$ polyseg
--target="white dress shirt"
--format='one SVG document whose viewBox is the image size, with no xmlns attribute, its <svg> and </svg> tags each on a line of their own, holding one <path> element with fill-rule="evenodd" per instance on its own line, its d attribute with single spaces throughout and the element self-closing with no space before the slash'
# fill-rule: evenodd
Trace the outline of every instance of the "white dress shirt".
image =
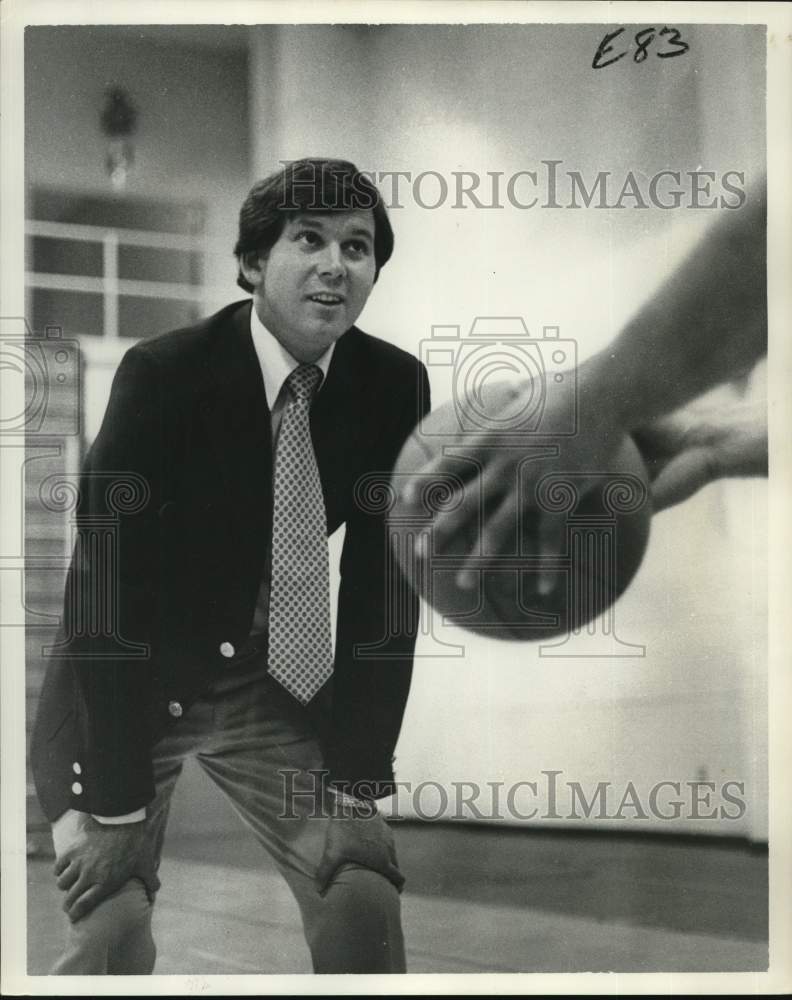
<svg viewBox="0 0 792 1000">
<path fill-rule="evenodd" d="M 251 308 L 250 326 L 254 346 L 262 372 L 267 403 L 271 416 L 273 443 L 275 443 L 282 416 L 287 400 L 288 391 L 284 389 L 285 380 L 300 363 L 290 354 L 260 320 L 254 308 Z M 314 362 L 323 372 L 323 379 L 318 391 L 321 391 L 328 372 L 335 347 L 335 342 Z"/>
</svg>

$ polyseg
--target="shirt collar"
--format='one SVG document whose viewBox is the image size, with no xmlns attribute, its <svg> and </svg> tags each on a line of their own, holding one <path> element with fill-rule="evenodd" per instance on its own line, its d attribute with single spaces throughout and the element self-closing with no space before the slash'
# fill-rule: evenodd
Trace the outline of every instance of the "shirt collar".
<svg viewBox="0 0 792 1000">
<path fill-rule="evenodd" d="M 286 379 L 300 363 L 287 351 L 259 319 L 254 305 L 251 309 L 250 327 L 254 346 L 262 372 L 268 408 L 272 410 Z M 323 380 L 319 388 L 320 392 L 326 378 L 335 346 L 335 342 L 314 362 L 323 372 Z"/>
</svg>

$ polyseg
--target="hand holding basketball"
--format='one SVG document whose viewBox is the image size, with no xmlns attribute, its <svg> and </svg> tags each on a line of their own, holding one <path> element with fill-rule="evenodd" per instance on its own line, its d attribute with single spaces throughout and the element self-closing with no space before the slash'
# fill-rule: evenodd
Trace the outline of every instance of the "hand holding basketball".
<svg viewBox="0 0 792 1000">
<path fill-rule="evenodd" d="M 509 382 L 483 386 L 475 404 L 498 416 L 501 429 L 471 431 L 460 428 L 459 398 L 430 413 L 405 445 L 396 466 L 394 481 L 398 500 L 390 518 L 403 568 L 416 589 L 434 606 L 468 629 L 501 638 L 542 639 L 580 626 L 610 606 L 632 579 L 643 557 L 649 533 L 648 475 L 634 442 L 620 430 L 605 405 L 592 414 L 581 404 L 579 433 L 552 434 L 555 425 L 567 419 L 567 401 L 548 384 L 540 433 L 519 433 L 519 427 L 505 430 L 507 415 L 521 413 L 520 385 Z"/>
</svg>

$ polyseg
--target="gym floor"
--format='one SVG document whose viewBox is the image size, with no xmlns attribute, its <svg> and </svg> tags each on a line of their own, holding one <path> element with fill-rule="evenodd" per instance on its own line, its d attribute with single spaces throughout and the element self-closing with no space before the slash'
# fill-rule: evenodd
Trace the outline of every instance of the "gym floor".
<svg viewBox="0 0 792 1000">
<path fill-rule="evenodd" d="M 550 830 L 494 829 L 490 826 L 402 822 L 395 824 L 400 864 L 409 881 L 402 898 L 409 971 L 434 973 L 608 971 L 757 971 L 767 969 L 767 850 L 743 841 L 707 837 L 635 836 Z M 241 829 L 236 835 L 168 838 L 161 871 L 163 886 L 158 899 L 154 927 L 158 945 L 157 974 L 299 973 L 312 971 L 296 907 L 284 882 L 251 836 Z M 28 974 L 46 974 L 58 952 L 63 931 L 60 894 L 53 884 L 51 857 L 36 857 L 28 862 Z"/>
</svg>

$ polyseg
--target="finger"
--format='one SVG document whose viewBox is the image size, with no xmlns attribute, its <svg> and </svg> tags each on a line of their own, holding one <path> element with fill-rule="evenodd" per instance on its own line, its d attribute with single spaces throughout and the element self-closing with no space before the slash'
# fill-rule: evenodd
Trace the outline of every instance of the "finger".
<svg viewBox="0 0 792 1000">
<path fill-rule="evenodd" d="M 80 865 L 72 862 L 69 866 L 62 870 L 56 881 L 57 888 L 63 891 L 67 890 L 78 880 L 80 873 Z"/>
<path fill-rule="evenodd" d="M 315 884 L 320 895 L 324 896 L 337 870 L 344 861 L 324 855 L 317 869 L 315 876 Z"/>
<path fill-rule="evenodd" d="M 381 874 L 394 884 L 400 892 L 404 884 L 404 877 L 398 867 L 396 859 L 395 848 L 392 842 L 381 842 L 369 845 L 369 849 L 361 852 L 358 858 L 349 857 L 340 864 L 348 863 L 357 864 Z"/>
<path fill-rule="evenodd" d="M 633 430 L 631 435 L 647 465 L 658 463 L 664 464 L 681 452 L 696 445 L 696 441 L 691 438 L 697 428 L 689 412 L 686 417 L 675 416 L 662 418 L 649 425 Z"/>
<path fill-rule="evenodd" d="M 382 874 L 384 874 L 395 887 L 400 894 L 402 892 L 405 882 L 405 877 L 395 864 L 388 864 Z"/>
<path fill-rule="evenodd" d="M 712 467 L 705 449 L 694 449 L 684 453 L 671 461 L 651 484 L 652 503 L 655 513 L 686 500 L 713 479 Z"/>
<path fill-rule="evenodd" d="M 649 482 L 652 483 L 658 478 L 670 462 L 674 460 L 674 456 L 668 455 L 649 458 L 643 454 L 643 460 L 649 474 Z"/>
<path fill-rule="evenodd" d="M 432 458 L 427 459 L 404 483 L 401 489 L 401 498 L 409 505 L 413 505 L 419 502 L 428 485 L 433 480 L 440 482 L 458 481 L 464 485 L 467 481 L 476 476 L 477 468 L 474 463 L 461 461 L 458 456 L 446 455 L 443 451 L 434 453 Z"/>
<path fill-rule="evenodd" d="M 315 875 L 315 883 L 320 896 L 324 896 L 327 892 L 343 867 L 351 865 L 363 867 L 377 872 L 387 878 L 401 892 L 405 882 L 405 878 L 395 863 L 395 853 L 390 850 L 386 852 L 378 851 L 366 851 L 359 857 L 354 857 L 354 852 L 340 857 L 330 858 L 323 858 Z"/>
<path fill-rule="evenodd" d="M 434 551 L 447 554 L 460 551 L 465 547 L 464 539 L 476 536 L 477 523 L 480 516 L 480 480 L 470 480 L 446 499 L 446 495 L 438 492 L 430 501 L 435 510 L 431 531 Z"/>
<path fill-rule="evenodd" d="M 658 447 L 651 435 L 644 435 L 634 432 L 633 438 L 649 473 L 650 480 L 657 476 L 673 457 L 674 453 L 672 449 L 665 447 Z"/>
<path fill-rule="evenodd" d="M 459 588 L 470 590 L 475 586 L 480 571 L 477 565 L 478 556 L 519 555 L 515 543 L 517 536 L 517 499 L 514 493 L 510 492 L 503 499 L 492 515 L 482 521 L 478 533 L 477 543 L 472 550 L 468 550 L 466 558 L 456 577 L 456 583 Z"/>
<path fill-rule="evenodd" d="M 449 494 L 445 486 L 434 491 L 429 483 L 423 500 L 427 508 L 434 515 L 428 529 L 421 534 L 416 544 L 416 557 L 424 562 L 433 555 L 452 556 L 465 556 L 474 548 L 477 552 L 481 517 L 481 500 L 480 481 L 475 478 Z"/>
<path fill-rule="evenodd" d="M 432 454 L 416 471 L 416 475 L 405 484 L 402 495 L 409 504 L 418 500 L 427 480 L 434 478 L 454 477 L 466 485 L 481 475 L 482 465 L 486 468 L 492 482 L 502 481 L 500 473 L 509 460 L 502 456 L 494 455 L 491 446 L 491 434 L 487 432 L 460 431 L 456 434 L 426 435 L 424 453 Z"/>
<path fill-rule="evenodd" d="M 680 448 L 680 435 L 676 433 L 670 433 L 668 429 L 661 425 L 649 425 L 649 426 L 632 430 L 631 435 L 646 461 L 653 460 L 658 457 L 671 455 Z"/>
<path fill-rule="evenodd" d="M 72 860 L 71 856 L 67 853 L 59 856 L 56 860 L 53 871 L 54 871 L 55 876 L 59 876 L 70 864 Z"/>
<path fill-rule="evenodd" d="M 387 846 L 389 860 L 392 865 L 398 868 L 398 863 L 395 848 L 395 844 L 392 839 Z"/>
<path fill-rule="evenodd" d="M 76 922 L 86 916 L 104 899 L 109 895 L 111 890 L 108 887 L 99 885 L 92 885 L 77 899 L 67 913 L 69 918 L 72 923 Z"/>
<path fill-rule="evenodd" d="M 90 888 L 95 883 L 83 872 L 81 872 L 79 878 L 72 884 L 65 897 L 62 907 L 65 913 L 69 914 L 74 904 L 80 896 Z"/>
<path fill-rule="evenodd" d="M 416 556 L 424 561 L 431 552 L 449 554 L 446 550 L 457 541 L 465 538 L 474 533 L 478 504 L 478 491 L 474 480 L 463 484 L 459 479 L 455 484 L 447 480 L 427 478 L 421 481 L 417 500 L 408 503 L 413 508 L 420 507 L 421 513 L 433 515 L 427 531 L 431 534 L 431 542 L 421 533 L 416 548 Z"/>
<path fill-rule="evenodd" d="M 370 820 L 358 822 L 350 819 L 337 819 L 330 822 L 325 849 L 315 874 L 315 882 L 320 895 L 324 895 L 332 882 L 336 878 L 339 868 L 347 864 L 357 864 L 378 869 L 381 860 L 385 860 L 386 851 L 382 848 L 380 831 L 370 825 Z"/>
</svg>

